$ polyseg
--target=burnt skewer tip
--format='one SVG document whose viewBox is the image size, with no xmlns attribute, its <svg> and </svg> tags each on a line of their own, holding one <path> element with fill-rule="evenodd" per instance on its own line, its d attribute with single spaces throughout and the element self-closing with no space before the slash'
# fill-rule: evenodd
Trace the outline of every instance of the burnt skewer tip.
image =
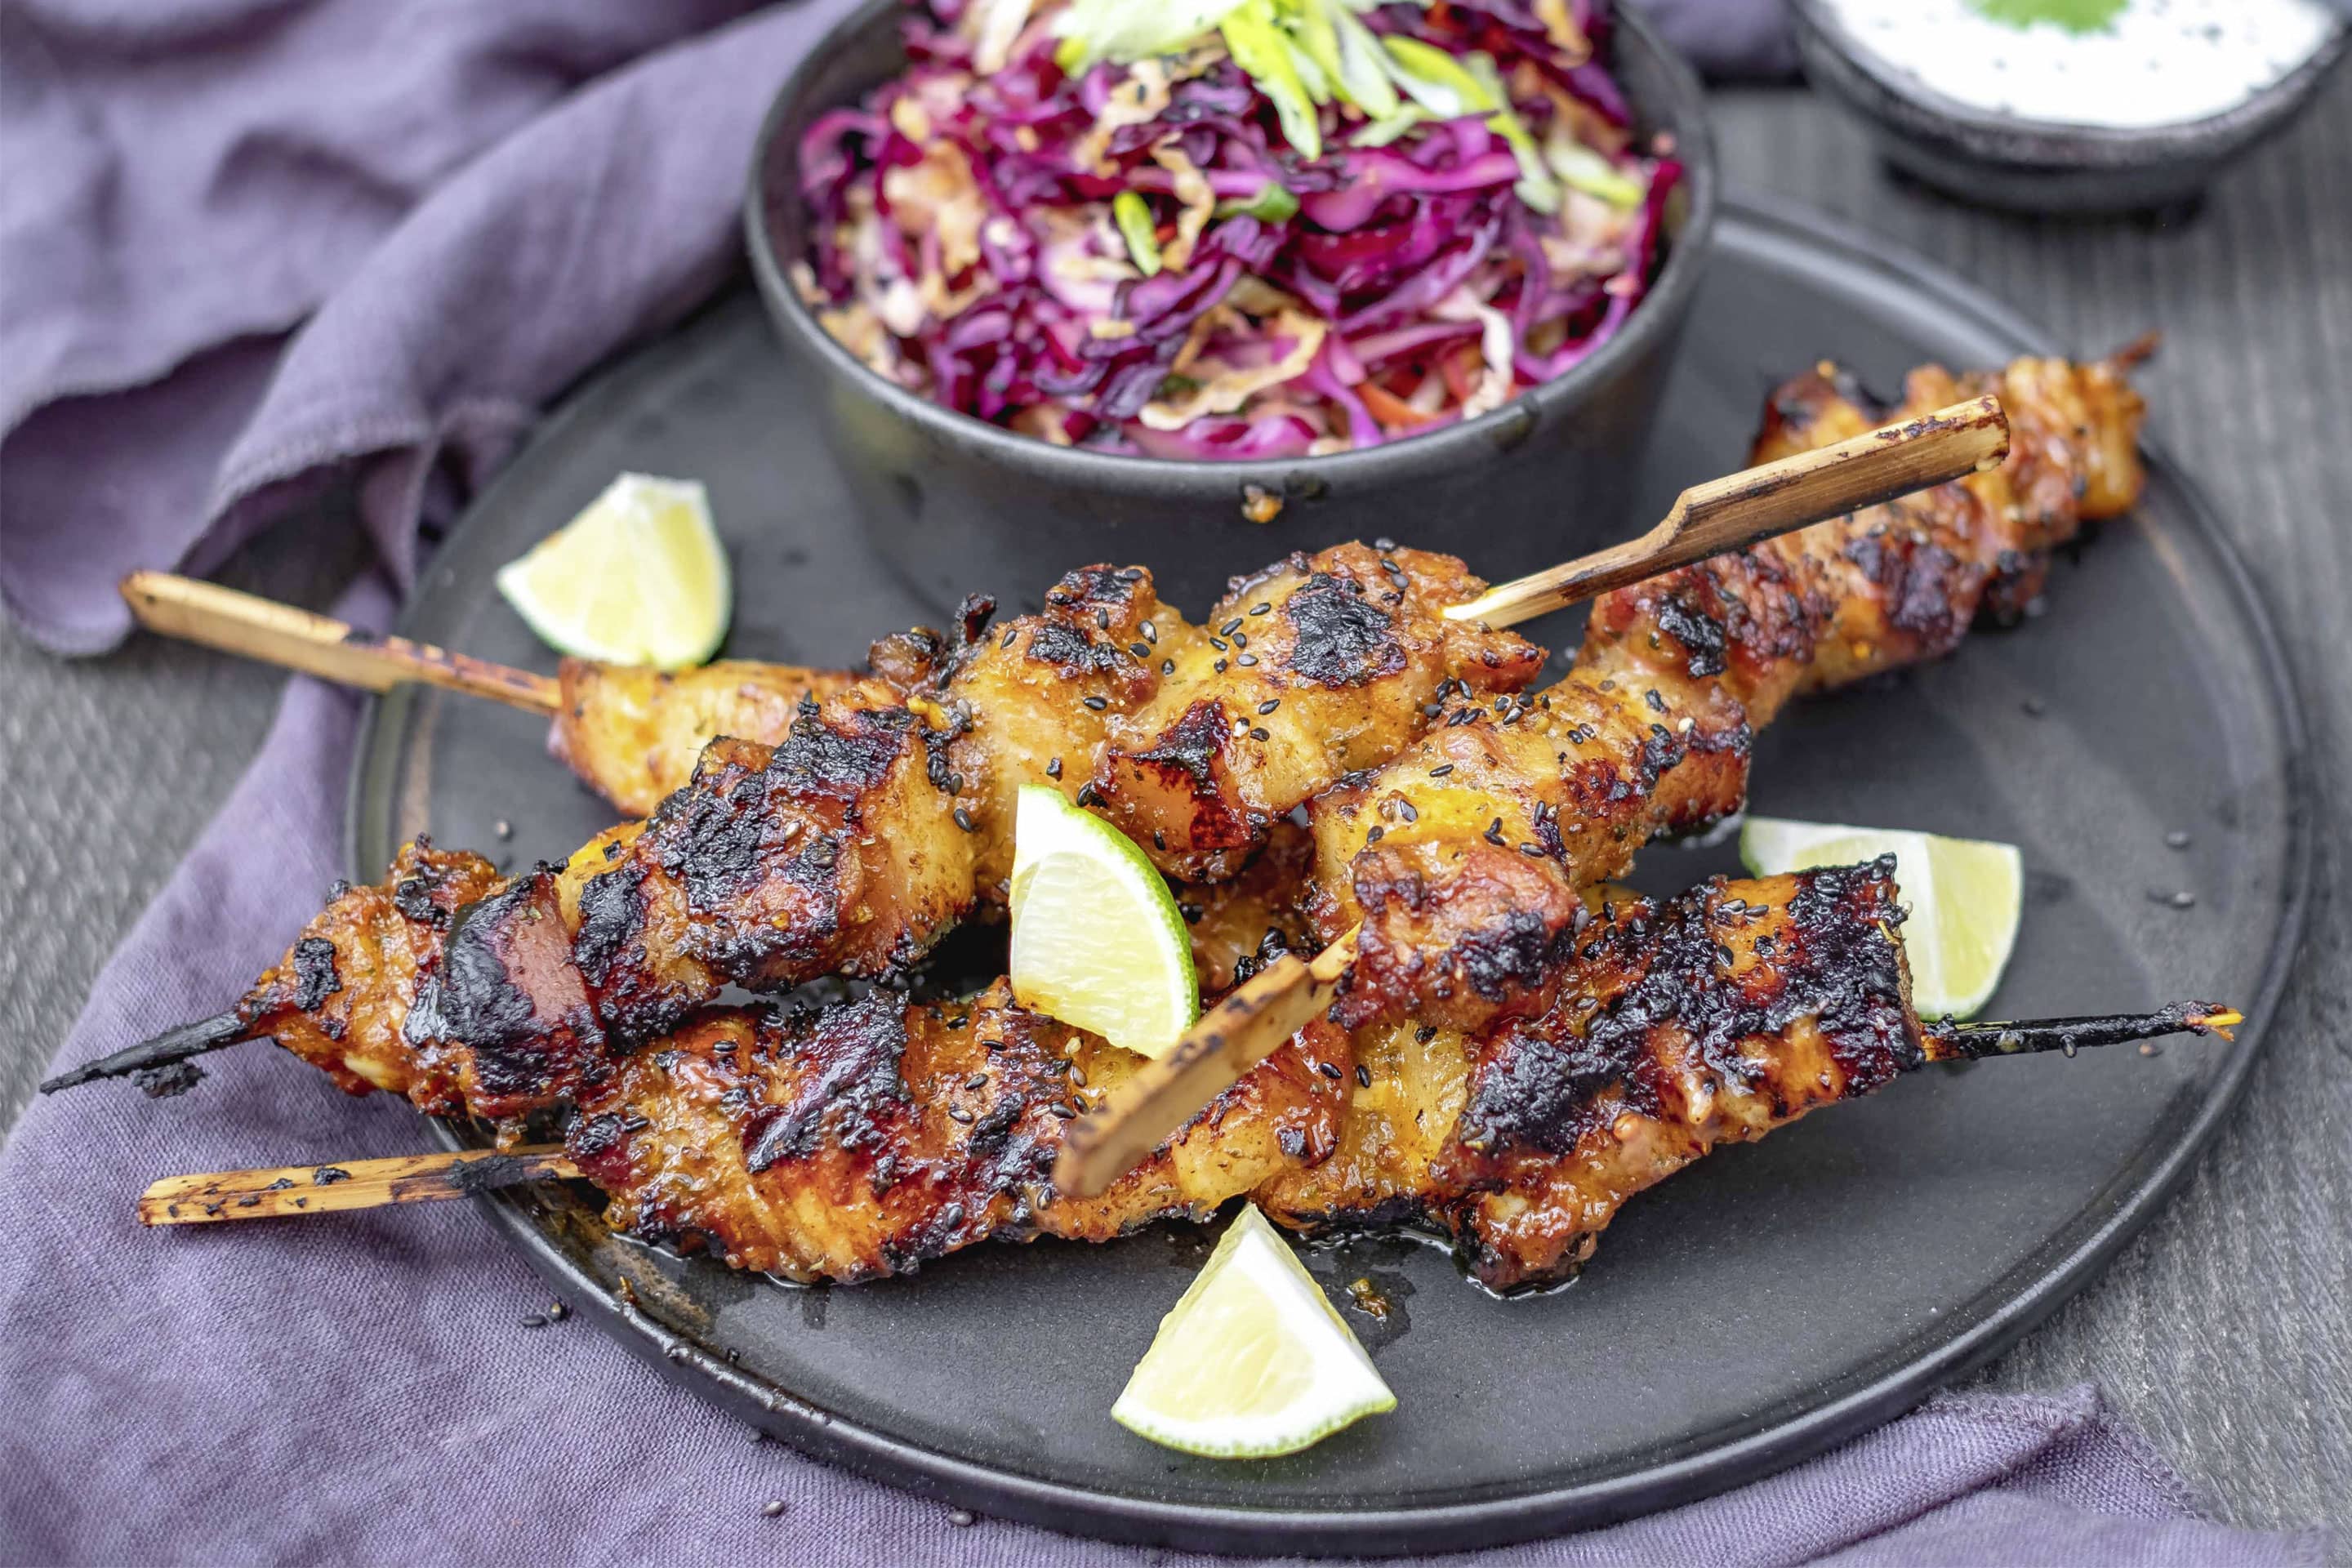
<svg viewBox="0 0 2352 1568">
<path fill-rule="evenodd" d="M 175 1076 L 163 1071 L 189 1058 L 242 1042 L 247 1037 L 245 1023 L 235 1010 L 169 1029 L 142 1043 L 87 1063 L 42 1082 L 37 1090 L 46 1095 L 102 1079 L 153 1074 L 141 1083 L 152 1094 L 177 1093 L 193 1085 L 201 1071 L 192 1068 Z"/>
<path fill-rule="evenodd" d="M 2231 1030 L 2244 1020 L 2239 1010 L 2207 1002 L 2182 1001 L 2147 1014 L 1964 1024 L 1947 1019 L 1927 1026 L 1925 1030 L 1931 1060 L 1970 1059 L 2056 1050 L 2071 1056 L 2078 1049 L 2146 1040 L 2185 1032 L 2232 1039 Z"/>
</svg>

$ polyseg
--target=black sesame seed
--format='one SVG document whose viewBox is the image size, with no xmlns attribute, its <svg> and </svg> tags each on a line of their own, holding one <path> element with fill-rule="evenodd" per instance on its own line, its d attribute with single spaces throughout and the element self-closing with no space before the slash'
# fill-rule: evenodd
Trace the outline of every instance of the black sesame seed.
<svg viewBox="0 0 2352 1568">
<path fill-rule="evenodd" d="M 1133 657 L 1139 660 L 1148 659 L 1150 649 L 1148 645 L 1140 641 L 1131 644 L 1129 650 Z"/>
<path fill-rule="evenodd" d="M 1235 663 L 1244 668 L 1255 667 L 1258 662 L 1258 658 L 1254 654 L 1244 653 L 1238 656 Z"/>
<path fill-rule="evenodd" d="M 952 817 L 957 826 L 966 833 L 972 833 L 976 830 L 973 821 L 967 808 L 960 805 L 952 812 Z"/>
<path fill-rule="evenodd" d="M 1449 763 L 1431 768 L 1429 776 L 1435 777 L 1442 777 L 1454 771 L 1455 764 Z"/>
<path fill-rule="evenodd" d="M 1398 796 L 1394 803 L 1397 810 L 1408 824 L 1417 821 L 1417 810 L 1409 800 Z"/>
<path fill-rule="evenodd" d="M 536 1330 L 548 1326 L 549 1321 L 543 1314 L 532 1313 L 521 1317 L 520 1325 L 527 1329 Z"/>
<path fill-rule="evenodd" d="M 1219 637 L 1213 635 L 1208 639 L 1213 647 L 1221 652 L 1231 652 L 1230 645 Z"/>
<path fill-rule="evenodd" d="M 1270 714 L 1278 709 L 1280 702 L 1280 699 L 1270 699 L 1258 705 L 1256 710 L 1261 716 Z"/>
<path fill-rule="evenodd" d="M 1059 779 L 1062 774 L 1062 761 L 1057 755 L 1049 760 L 1045 769 L 1046 776 L 1053 779 Z"/>
<path fill-rule="evenodd" d="M 1424 1025 L 1416 1029 L 1415 1037 L 1417 1043 L 1426 1044 L 1437 1034 L 1436 1026 Z"/>
<path fill-rule="evenodd" d="M 1108 700 L 1098 695 L 1091 695 L 1082 699 L 1082 704 L 1091 710 L 1100 712 L 1108 708 Z"/>
<path fill-rule="evenodd" d="M 974 1072 L 964 1082 L 964 1088 L 968 1090 L 977 1090 L 985 1087 L 990 1079 L 985 1072 Z"/>
<path fill-rule="evenodd" d="M 1379 842 L 1384 835 L 1385 829 L 1381 826 L 1376 825 L 1368 831 L 1366 838 L 1367 846 Z"/>
<path fill-rule="evenodd" d="M 775 1518 L 781 1516 L 785 1510 L 786 1505 L 782 1500 L 771 1500 L 763 1504 L 761 1511 L 765 1518 Z"/>
<path fill-rule="evenodd" d="M 1000 644 L 1000 648 L 1010 648 L 1016 637 L 1018 630 L 1017 626 L 1007 626 Z"/>
<path fill-rule="evenodd" d="M 948 1113 L 952 1120 L 961 1124 L 971 1125 L 975 1119 L 971 1112 L 961 1107 L 952 1106 L 949 1108 Z"/>
<path fill-rule="evenodd" d="M 1252 739 L 1260 742 L 1270 741 L 1270 732 L 1262 727 L 1253 727 L 1249 732 Z"/>
<path fill-rule="evenodd" d="M 1342 1070 L 1338 1064 L 1328 1061 L 1318 1062 L 1318 1070 L 1328 1079 L 1336 1080 L 1342 1077 Z"/>
<path fill-rule="evenodd" d="M 1155 848 L 1162 852 L 1166 851 L 1167 847 L 1163 830 L 1155 827 L 1152 836 Z"/>
<path fill-rule="evenodd" d="M 1144 640 L 1149 644 L 1156 646 L 1158 639 L 1155 623 L 1148 618 L 1139 624 L 1139 629 Z"/>
<path fill-rule="evenodd" d="M 1172 675 L 1175 668 L 1172 659 L 1163 659 L 1160 668 L 1162 676 Z"/>
<path fill-rule="evenodd" d="M 1050 1113 L 1059 1119 L 1066 1121 L 1076 1119 L 1079 1113 L 1076 1110 L 1063 1102 L 1056 1101 L 1049 1104 L 1046 1108 Z"/>
<path fill-rule="evenodd" d="M 551 1321 L 561 1321 L 569 1315 L 569 1310 L 562 1301 L 557 1300 L 551 1303 L 546 1314 Z"/>
<path fill-rule="evenodd" d="M 1272 608 L 1270 602 L 1262 602 L 1249 608 L 1248 614 L 1253 616 L 1260 616 L 1269 614 Z"/>
<path fill-rule="evenodd" d="M 1371 1086 L 1371 1075 L 1368 1066 L 1360 1063 L 1355 1068 L 1355 1076 L 1360 1086 L 1368 1089 Z"/>
<path fill-rule="evenodd" d="M 1376 550 L 1384 553 L 1395 551 L 1398 547 L 1393 540 L 1384 537 L 1373 540 L 1373 545 Z"/>
<path fill-rule="evenodd" d="M 1219 628 L 1219 635 L 1230 637 L 1244 626 L 1244 617 L 1234 616 Z"/>
<path fill-rule="evenodd" d="M 1097 608 L 1095 618 L 1097 628 L 1101 630 L 1108 630 L 1109 623 L 1109 618 L 1107 609 Z"/>
<path fill-rule="evenodd" d="M 1225 672 L 1228 667 L 1227 660 L 1221 658 L 1214 661 L 1213 665 L 1213 671 L 1221 675 Z"/>
<path fill-rule="evenodd" d="M 949 1519 L 950 1524 L 959 1528 L 970 1527 L 975 1523 L 975 1516 L 967 1510 L 956 1510 L 950 1512 Z"/>
<path fill-rule="evenodd" d="M 1645 692 L 1644 700 L 1652 710 L 1662 713 L 1666 710 L 1666 705 L 1660 693 L 1654 688 Z"/>
<path fill-rule="evenodd" d="M 1519 852 L 1524 856 L 1533 858 L 1544 858 L 1547 852 L 1538 845 L 1532 843 L 1524 843 L 1518 846 Z"/>
</svg>

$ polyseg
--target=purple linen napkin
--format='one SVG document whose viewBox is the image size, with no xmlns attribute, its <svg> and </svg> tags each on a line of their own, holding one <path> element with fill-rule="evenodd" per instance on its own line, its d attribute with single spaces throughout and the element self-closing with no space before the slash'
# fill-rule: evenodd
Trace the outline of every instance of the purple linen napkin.
<svg viewBox="0 0 2352 1568">
<path fill-rule="evenodd" d="M 446 518 L 555 390 L 705 293 L 730 264 L 738 175 L 767 92 L 847 0 L 814 0 L 668 47 L 561 98 L 573 80 L 729 7 L 443 6 L 371 0 L 152 5 L 0 3 L 0 105 L 9 178 L 0 182 L 0 588 L 30 628 L 63 646 L 101 647 L 122 631 L 110 584 L 124 566 L 208 560 L 320 485 L 349 481 L 395 580 L 412 572 L 418 523 Z M 656 1377 L 577 1320 L 544 1323 L 546 1290 L 472 1209 L 447 1205 L 311 1224 L 150 1234 L 130 1221 L 131 1196 L 158 1174 L 266 1162 L 394 1153 L 418 1146 L 413 1113 L 384 1098 L 351 1101 L 284 1054 L 252 1047 L 215 1058 L 195 1100 L 152 1102 L 118 1087 L 35 1104 L 0 1156 L 0 1560 L 37 1562 L 809 1559 L 1051 1564 L 1153 1559 L 992 1521 L 960 1527 L 948 1510 L 803 1460 Z M 2157 1563 L 2317 1561 L 2319 1538 L 2240 1533 L 2201 1520 L 2177 1479 L 2083 1388 L 2052 1398 L 1943 1398 L 1838 1452 L 1736 1493 L 1606 1531 L 1485 1556 L 1517 1564 L 1641 1560 Z M 59 1061 L 80 1060 L 226 1002 L 289 941 L 332 877 L 354 700 L 298 679 L 254 768 L 102 975 Z M 126 165 L 177 138 L 175 176 L 151 181 Z M 341 609 L 380 626 L 392 594 L 370 581 Z"/>
</svg>

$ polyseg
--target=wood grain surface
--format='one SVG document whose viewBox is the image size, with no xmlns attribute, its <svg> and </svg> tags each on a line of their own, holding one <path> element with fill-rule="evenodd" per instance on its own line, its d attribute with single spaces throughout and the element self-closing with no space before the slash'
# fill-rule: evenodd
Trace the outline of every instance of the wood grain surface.
<svg viewBox="0 0 2352 1568">
<path fill-rule="evenodd" d="M 2337 658 L 2352 632 L 2352 71 L 2342 71 L 2294 132 L 2228 174 L 2199 216 L 2174 224 L 2058 224 L 1966 211 L 1888 176 L 1831 107 L 1793 89 L 1717 94 L 1721 151 L 1736 184 L 1802 201 L 1937 258 L 2048 326 L 2076 351 L 2102 351 L 2158 327 L 2166 349 L 2145 376 L 2158 437 L 2209 489 L 2279 614 L 2312 710 L 2315 798 L 2327 804 L 2307 948 L 2244 1102 L 2172 1203 L 2101 1279 L 1977 1381 L 2021 1390 L 2095 1379 L 2223 1518 L 2250 1524 L 2352 1523 L 2352 906 L 2340 894 L 2352 795 L 2352 679 Z M 0 909 L 12 935 L 0 948 L 0 1123 L 12 1122 L 74 1017 L 93 976 L 258 745 L 282 678 L 225 657 L 142 638 L 106 660 L 61 664 L 0 631 Z M 290 530 L 246 552 L 226 575 L 236 584 L 321 608 L 356 555 L 320 559 Z M 67 773 L 60 763 L 95 745 L 109 765 Z"/>
</svg>

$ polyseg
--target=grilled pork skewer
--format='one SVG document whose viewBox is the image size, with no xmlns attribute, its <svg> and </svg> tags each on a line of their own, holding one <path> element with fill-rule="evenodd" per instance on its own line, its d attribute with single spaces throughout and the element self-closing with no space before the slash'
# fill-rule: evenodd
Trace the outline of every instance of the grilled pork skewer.
<svg viewBox="0 0 2352 1568">
<path fill-rule="evenodd" d="M 1717 819 L 1744 805 L 1749 739 L 1790 698 L 1950 652 L 1982 611 L 2021 605 L 2038 587 L 2050 547 L 2132 502 L 2142 480 L 2136 443 L 2143 405 L 2116 364 L 2021 360 L 1997 374 L 1958 381 L 1934 366 L 1912 374 L 1904 408 L 1934 409 L 1962 389 L 1999 393 L 2012 419 L 2012 449 L 2000 468 L 1612 591 L 1596 601 L 1582 649 L 1567 677 L 1530 699 L 1451 692 L 1422 737 L 1378 768 L 1343 781 L 1314 802 L 1316 914 L 1324 952 L 1286 960 L 1222 1002 L 1099 1119 L 1070 1139 L 1059 1180 L 1070 1191 L 1095 1191 L 1253 1061 L 1328 1006 L 1350 1026 L 1399 1016 L 1471 1029 L 1532 1005 L 1550 953 L 1573 940 L 1584 916 L 1583 889 L 1621 874 L 1648 837 Z M 1758 456 L 1845 438 L 1876 422 L 1849 382 L 1826 364 L 1775 393 Z"/>
<path fill-rule="evenodd" d="M 1014 1005 L 1003 982 L 968 1002 L 910 1004 L 881 994 L 820 1011 L 712 1007 L 667 1039 L 601 1072 L 551 1066 L 535 1098 L 574 1101 L 564 1148 L 573 1169 L 606 1191 L 615 1230 L 706 1249 L 732 1265 L 803 1279 L 862 1279 L 900 1272 L 982 1239 L 1109 1239 L 1161 1217 L 1200 1218 L 1243 1194 L 1295 1228 L 1410 1222 L 1453 1237 L 1485 1282 L 1503 1289 L 1556 1279 L 1577 1267 L 1623 1200 L 1725 1142 L 1742 1142 L 1933 1061 L 2229 1027 L 2236 1015 L 2194 1003 L 2137 1018 L 1960 1027 L 1923 1024 L 1909 1005 L 1890 860 L 1744 882 L 1713 881 L 1661 905 L 1637 900 L 1610 908 L 1548 984 L 1546 1010 L 1475 1037 L 1427 1028 L 1412 1031 L 1412 1052 L 1321 1025 L 1289 1042 L 1104 1194 L 1082 1200 L 1055 1189 L 1049 1172 L 1076 1110 L 1114 1089 L 1138 1058 Z M 235 1177 L 178 1178 L 142 1209 L 152 1224 L 245 1216 Z M 393 1194 L 384 1200 L 454 1194 L 471 1180 Z"/>
<path fill-rule="evenodd" d="M 1515 689 L 1532 679 L 1542 654 L 1517 637 L 1443 612 L 1486 613 L 1480 584 L 1449 557 L 1345 545 L 1240 582 L 1217 628 L 1157 627 L 1148 573 L 1097 568 L 1073 574 L 1047 595 L 1045 611 L 992 633 L 975 606 L 951 651 L 921 632 L 877 644 L 873 675 L 821 699 L 809 695 L 778 747 L 724 738 L 707 748 L 692 780 L 646 823 L 612 829 L 570 859 L 499 884 L 478 860 L 427 852 L 342 914 L 331 909 L 238 1006 L 242 1038 L 268 1033 L 341 1062 L 340 1082 L 388 1087 L 389 1029 L 430 1066 L 452 1041 L 507 1059 L 569 1055 L 572 1037 L 593 1037 L 623 1049 L 664 1033 L 728 984 L 776 992 L 829 973 L 898 975 L 1010 872 L 1012 799 L 1019 784 L 1066 780 L 1061 749 L 1100 759 L 1077 795 L 1139 835 L 1160 859 L 1227 877 L 1306 795 L 1404 742 L 1444 687 L 1459 692 Z M 1496 592 L 1494 615 L 1528 616 L 1655 564 L 1931 477 L 1999 460 L 2007 435 L 1997 401 L 1988 397 L 1687 492 L 1646 544 Z M 65 1074 L 57 1086 L 138 1070 L 239 1038 L 217 1025 Z M 1242 720 L 1224 705 L 1266 689 L 1291 693 L 1257 701 Z M 310 1016 L 340 995 L 344 1012 L 322 1030 Z M 1162 681 L 1181 709 L 1150 706 Z M 1214 735 L 1226 722 L 1249 725 L 1244 738 Z M 1164 643 L 1157 677 L 1142 659 Z"/>
<path fill-rule="evenodd" d="M 629 816 L 644 816 L 688 782 L 703 744 L 720 734 L 772 745 L 783 740 L 803 696 L 824 698 L 849 688 L 853 674 L 731 660 L 674 673 L 563 658 L 557 681 L 395 637 L 380 637 L 302 610 L 165 573 L 138 572 L 121 589 L 134 616 L 152 630 L 375 690 L 413 680 L 482 695 L 551 716 L 550 751 Z M 1770 525 L 1756 510 L 1760 502 L 1791 518 L 1929 482 L 1969 455 L 1992 455 L 1990 430 L 1943 410 L 1960 427 L 1924 426 L 1856 465 L 1815 455 L 1796 470 L 1739 475 L 1687 492 L 1672 515 L 1643 538 L 1493 590 L 1471 602 L 1444 605 L 1449 621 L 1508 626 L 1704 552 L 1746 541 Z M 1170 733 L 1194 736 L 1207 721 L 1194 710 L 1210 701 L 1240 732 L 1266 728 L 1277 764 L 1328 772 L 1312 758 L 1313 719 L 1303 707 L 1278 723 L 1257 722 L 1265 692 L 1233 689 L 1264 679 L 1225 679 L 1233 669 L 1271 664 L 1265 624 L 1246 613 L 1276 601 L 1240 584 L 1207 624 L 1241 633 L 1238 647 L 1219 648 L 1206 638 L 1172 641 L 1165 652 L 1145 638 L 1141 661 L 1158 670 L 1158 712 L 1120 727 L 1130 753 L 1155 752 Z M 1252 836 L 1228 820 L 1238 814 L 1273 817 L 1281 790 L 1243 779 L 1217 807 L 1218 842 L 1181 852 L 1195 862 L 1168 868 L 1197 876 L 1246 850 Z M 1346 645 L 1350 607 L 1326 604 L 1322 612 L 1339 645 L 1323 651 L 1326 663 L 1392 657 L 1377 646 L 1360 656 Z M 1144 805 L 1134 807 L 1139 840 L 1189 829 L 1192 816 Z M 1216 668 L 1221 654 L 1249 654 L 1251 663 Z M 1356 755 L 1379 746 L 1377 737 L 1350 743 Z M 1379 574 L 1393 586 L 1399 574 L 1381 564 Z M 1342 587 L 1363 587 L 1361 577 L 1342 577 Z M 1067 787 L 1087 781 L 1086 761 Z M 1407 706 L 1390 723 L 1411 721 Z"/>
</svg>

